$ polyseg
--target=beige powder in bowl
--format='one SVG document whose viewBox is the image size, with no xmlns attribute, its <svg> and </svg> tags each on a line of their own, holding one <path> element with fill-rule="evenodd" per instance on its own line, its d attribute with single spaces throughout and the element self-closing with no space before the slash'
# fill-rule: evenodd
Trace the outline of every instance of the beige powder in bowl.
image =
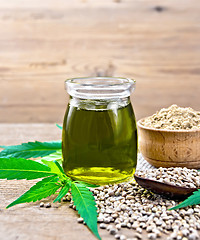
<svg viewBox="0 0 200 240">
<path fill-rule="evenodd" d="M 191 130 L 200 129 L 200 112 L 196 111 L 189 107 L 186 108 L 180 107 L 174 104 L 167 108 L 163 108 L 159 111 L 152 115 L 142 120 L 141 123 L 144 127 L 154 128 L 156 129 L 177 130 Z"/>
</svg>

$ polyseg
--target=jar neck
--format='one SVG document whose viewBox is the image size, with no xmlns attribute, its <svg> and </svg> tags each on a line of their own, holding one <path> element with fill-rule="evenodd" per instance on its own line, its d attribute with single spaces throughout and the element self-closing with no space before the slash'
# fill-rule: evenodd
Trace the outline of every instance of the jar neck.
<svg viewBox="0 0 200 240">
<path fill-rule="evenodd" d="M 76 107 L 82 109 L 88 110 L 92 110 L 99 111 L 116 109 L 121 108 L 127 106 L 130 102 L 130 97 L 121 98 L 105 99 L 84 99 L 71 96 L 69 102 L 70 106 Z"/>
<path fill-rule="evenodd" d="M 65 80 L 67 92 L 72 96 L 74 97 L 86 99 L 98 99 L 96 100 L 112 99 L 117 97 L 120 98 L 125 98 L 130 96 L 130 95 L 133 91 L 135 87 L 135 81 L 131 79 L 126 78 L 108 77 L 86 77 L 82 78 L 76 78 Z"/>
</svg>

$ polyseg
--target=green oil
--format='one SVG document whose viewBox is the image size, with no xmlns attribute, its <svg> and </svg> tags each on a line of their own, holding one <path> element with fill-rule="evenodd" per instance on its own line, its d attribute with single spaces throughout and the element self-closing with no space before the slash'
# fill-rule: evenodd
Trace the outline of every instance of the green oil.
<svg viewBox="0 0 200 240">
<path fill-rule="evenodd" d="M 89 103 L 77 106 L 73 104 L 69 104 L 69 105 L 64 118 L 62 139 L 63 157 L 63 165 L 65 173 L 73 179 L 101 185 L 112 183 L 121 182 L 130 179 L 134 173 L 137 159 L 137 134 L 136 123 L 134 113 L 130 102 L 122 108 L 120 104 L 113 104 L 110 109 L 101 105 L 98 107 L 92 108 Z"/>
</svg>

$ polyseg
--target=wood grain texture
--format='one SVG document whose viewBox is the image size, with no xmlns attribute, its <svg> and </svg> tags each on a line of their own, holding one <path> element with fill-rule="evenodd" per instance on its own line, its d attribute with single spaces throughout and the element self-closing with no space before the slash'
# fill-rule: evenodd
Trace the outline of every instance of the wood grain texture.
<svg viewBox="0 0 200 240">
<path fill-rule="evenodd" d="M 14 0 L 8 1 L 0 0 L 0 122 L 62 122 L 67 102 L 66 92 L 64 88 L 64 79 L 79 76 L 119 76 L 135 78 L 138 86 L 132 96 L 132 100 L 135 110 L 138 119 L 151 114 L 157 110 L 175 103 L 182 106 L 190 106 L 200 111 L 199 101 L 200 89 L 199 79 L 200 75 L 200 47 L 199 43 L 200 37 L 200 2 L 196 0 L 170 0 L 165 2 L 158 0 L 101 0 L 64 0 L 30 1 Z"/>
<path fill-rule="evenodd" d="M 139 121 L 137 125 L 138 129 L 138 140 L 139 150 L 145 159 L 152 165 L 156 167 L 185 167 L 193 169 L 200 169 L 200 130 L 176 130 L 158 129 L 146 127 L 142 124 L 142 121 Z"/>
</svg>

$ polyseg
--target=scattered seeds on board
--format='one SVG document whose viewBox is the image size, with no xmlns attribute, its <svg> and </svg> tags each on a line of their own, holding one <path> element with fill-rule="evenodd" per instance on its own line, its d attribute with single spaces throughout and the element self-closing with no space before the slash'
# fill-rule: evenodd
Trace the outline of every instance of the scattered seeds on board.
<svg viewBox="0 0 200 240">
<path fill-rule="evenodd" d="M 47 203 L 45 207 L 48 208 L 50 208 L 51 207 L 51 203 Z"/>
<path fill-rule="evenodd" d="M 149 233 L 148 235 L 148 239 L 155 240 L 157 237 L 155 233 Z"/>
<path fill-rule="evenodd" d="M 178 201 L 170 200 L 163 198 L 159 195 L 155 194 L 150 191 L 140 187 L 137 183 L 133 182 L 134 183 L 123 183 L 112 185 L 108 185 L 90 189 L 93 193 L 96 200 L 98 216 L 99 227 L 108 231 L 113 237 L 113 239 L 126 240 L 138 240 L 142 239 L 142 234 L 145 233 L 148 239 L 159 239 L 164 233 L 167 240 L 196 240 L 200 239 L 197 229 L 200 230 L 200 206 L 198 205 L 181 209 L 169 211 L 168 209 L 178 204 Z M 173 178 L 181 180 L 185 185 L 188 181 L 190 184 L 194 184 L 195 180 L 193 179 L 198 178 L 199 173 L 195 170 L 191 170 L 184 168 L 172 168 L 167 170 L 163 168 L 150 170 L 147 173 L 139 171 L 143 174 L 148 174 L 159 179 L 159 174 L 168 172 L 168 177 L 172 184 Z M 130 229 L 131 236 L 125 236 L 122 232 L 122 228 Z M 41 201 L 40 207 L 45 206 L 47 208 L 52 207 L 50 203 L 45 204 Z M 82 218 L 78 218 L 76 222 L 85 224 Z M 75 209 L 72 199 L 68 206 Z M 64 198 L 71 199 L 71 195 L 69 194 Z"/>
<path fill-rule="evenodd" d="M 139 233 L 135 233 L 134 235 L 134 239 L 135 238 L 139 240 L 143 239 L 142 238 L 142 235 Z"/>
<path fill-rule="evenodd" d="M 120 239 L 120 234 L 116 234 L 115 237 L 115 239 Z"/>
<path fill-rule="evenodd" d="M 150 191 L 140 187 L 137 183 L 133 182 L 134 183 L 123 183 L 112 185 L 108 185 L 90 189 L 95 197 L 97 206 L 99 227 L 108 231 L 113 237 L 113 239 L 126 240 L 131 239 L 142 239 L 142 234 L 146 232 L 147 239 L 159 239 L 163 234 L 167 234 L 166 239 L 170 240 L 177 239 L 184 240 L 184 238 L 194 240 L 200 239 L 197 231 L 200 227 L 200 206 L 198 205 L 181 209 L 169 211 L 168 209 L 178 204 L 178 201 L 170 200 L 163 198 L 159 195 L 155 194 Z M 122 235 L 122 228 L 130 229 L 131 236 Z M 71 202 L 69 206 L 73 208 L 73 202 Z M 112 194 L 107 194 L 112 191 Z"/>
<path fill-rule="evenodd" d="M 44 202 L 40 202 L 40 207 L 44 207 Z"/>
<path fill-rule="evenodd" d="M 102 223 L 99 225 L 101 229 L 106 229 L 107 227 L 108 226 L 104 223 Z"/>
<path fill-rule="evenodd" d="M 82 219 L 81 217 L 77 219 L 78 224 L 79 223 L 83 223 L 84 222 L 83 217 Z"/>
<path fill-rule="evenodd" d="M 126 240 L 127 239 L 125 235 L 121 235 L 120 238 L 120 240 Z"/>
<path fill-rule="evenodd" d="M 110 234 L 112 235 L 116 235 L 118 231 L 117 229 L 113 228 L 112 227 L 109 231 Z"/>
</svg>

